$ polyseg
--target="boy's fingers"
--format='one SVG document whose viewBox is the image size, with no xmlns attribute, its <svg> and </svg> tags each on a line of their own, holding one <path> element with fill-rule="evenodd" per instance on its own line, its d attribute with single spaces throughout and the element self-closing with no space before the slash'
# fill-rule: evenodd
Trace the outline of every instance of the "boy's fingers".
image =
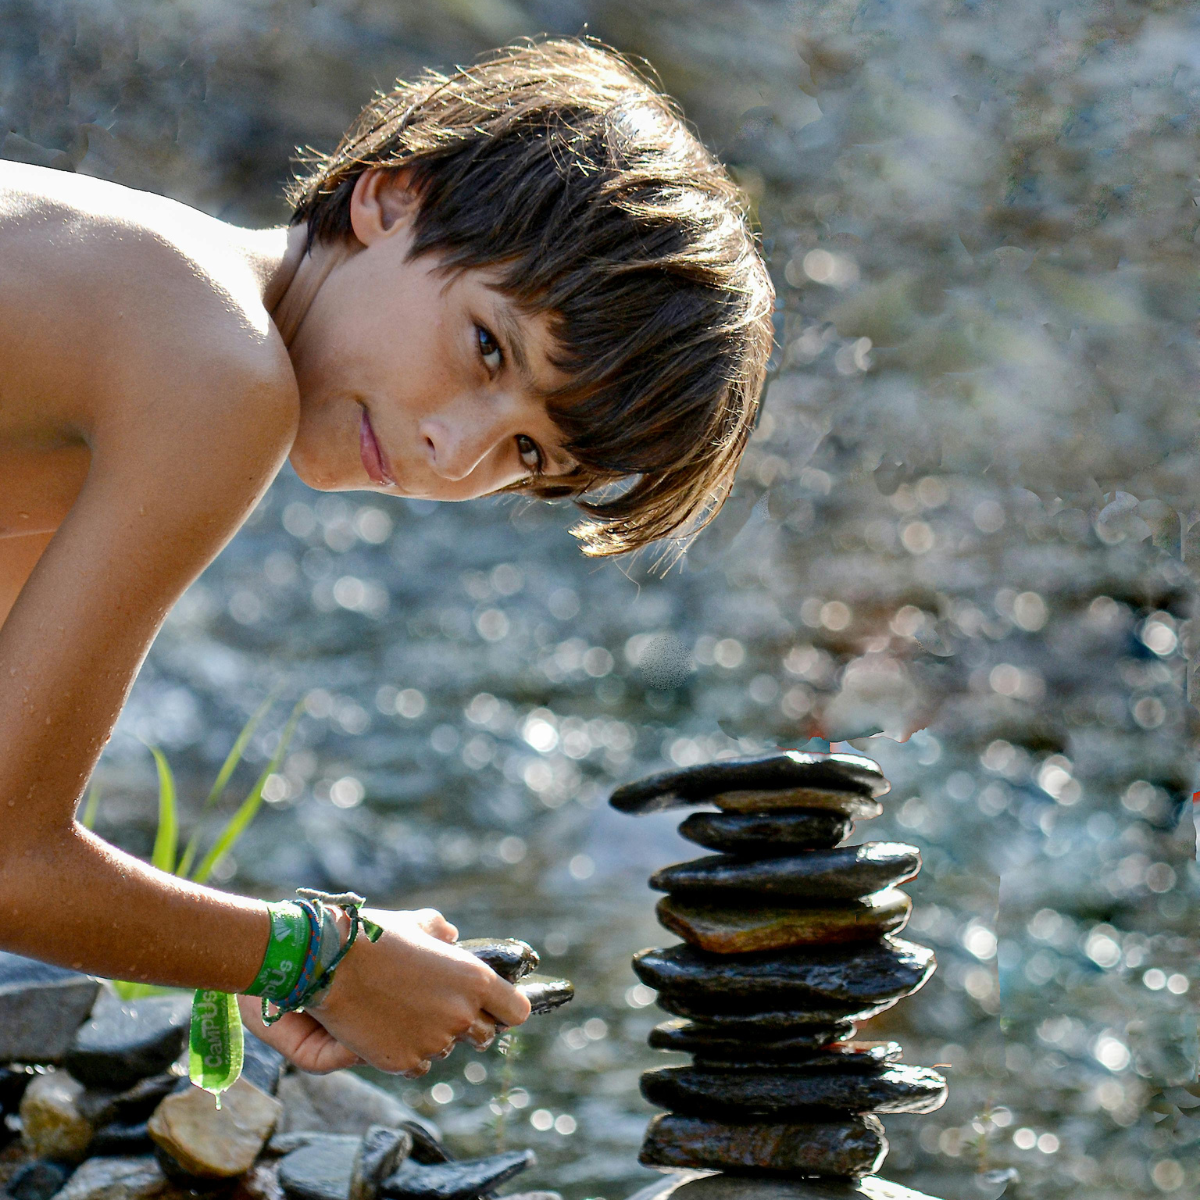
<svg viewBox="0 0 1200 1200">
<path fill-rule="evenodd" d="M 487 1015 L 495 1024 L 509 1027 L 523 1024 L 530 1014 L 530 1004 L 527 998 L 496 974 L 492 983 L 483 1006 Z"/>
<path fill-rule="evenodd" d="M 482 1014 L 474 1020 L 466 1032 L 457 1039 L 472 1045 L 477 1051 L 483 1051 L 490 1047 L 496 1036 L 496 1026 L 494 1022 Z"/>
<path fill-rule="evenodd" d="M 458 940 L 458 930 L 439 911 L 432 909 L 422 909 L 414 913 L 418 924 L 427 934 L 440 940 L 452 943 Z"/>
</svg>

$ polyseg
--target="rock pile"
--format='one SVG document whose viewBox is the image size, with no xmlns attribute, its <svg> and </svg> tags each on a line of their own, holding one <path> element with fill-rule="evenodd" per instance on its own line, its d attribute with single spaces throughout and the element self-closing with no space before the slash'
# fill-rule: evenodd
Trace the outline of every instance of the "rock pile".
<svg viewBox="0 0 1200 1200">
<path fill-rule="evenodd" d="M 123 1003 L 111 989 L 86 976 L 0 952 L 0 1183 L 11 1200 L 182 1200 L 197 1193 L 230 1195 L 238 1200 L 466 1200 L 486 1196 L 535 1161 L 531 1151 L 517 1151 L 469 1161 L 452 1161 L 433 1127 L 392 1096 L 345 1071 L 324 1077 L 285 1072 L 283 1056 L 245 1030 L 244 1073 L 217 1105 L 213 1096 L 191 1085 L 186 1076 L 185 1046 L 191 998 L 176 994 Z M 546 1012 L 572 998 L 569 982 L 535 975 L 539 956 L 523 941 L 480 939 L 462 944 L 527 993 L 535 1012 Z M 525 1200 L 556 1200 L 553 1193 L 529 1193 Z"/>
<path fill-rule="evenodd" d="M 720 811 L 692 813 L 679 827 L 684 837 L 718 853 L 660 870 L 649 883 L 667 895 L 658 903 L 659 923 L 684 939 L 683 945 L 642 951 L 633 960 L 638 978 L 658 991 L 658 1004 L 674 1017 L 652 1030 L 652 1047 L 691 1053 L 694 1065 L 654 1069 L 642 1075 L 642 1094 L 667 1112 L 651 1120 L 640 1157 L 645 1165 L 671 1169 L 704 1168 L 733 1173 L 769 1172 L 777 1176 L 862 1178 L 879 1169 L 888 1148 L 877 1113 L 933 1111 L 946 1100 L 946 1080 L 932 1069 L 901 1064 L 899 1044 L 853 1040 L 857 1024 L 920 989 L 935 968 L 933 951 L 895 936 L 906 924 L 912 903 L 896 886 L 918 874 L 921 854 L 914 846 L 886 843 L 840 846 L 855 821 L 878 816 L 889 785 L 876 763 L 860 755 L 789 752 L 719 762 L 655 776 L 617 789 L 610 802 L 623 813 L 644 814 L 681 806 L 713 805 Z"/>
</svg>

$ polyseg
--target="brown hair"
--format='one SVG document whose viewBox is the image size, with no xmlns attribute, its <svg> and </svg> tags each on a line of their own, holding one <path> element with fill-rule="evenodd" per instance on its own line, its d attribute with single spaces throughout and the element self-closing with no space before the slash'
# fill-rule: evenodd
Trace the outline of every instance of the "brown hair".
<svg viewBox="0 0 1200 1200">
<path fill-rule="evenodd" d="M 332 154 L 310 156 L 308 173 L 290 187 L 294 224 L 307 223 L 309 242 L 351 238 L 350 199 L 357 179 L 368 168 L 407 169 L 419 197 L 412 254 L 438 253 L 448 270 L 491 266 L 499 271 L 498 287 L 529 313 L 550 313 L 558 350 L 553 363 L 572 378 L 569 387 L 548 397 L 550 411 L 579 467 L 566 476 L 525 480 L 512 488 L 547 499 L 571 495 L 590 519 L 573 529 L 591 555 L 619 554 L 667 537 L 687 537 L 707 523 L 723 503 L 753 425 L 772 341 L 773 288 L 746 222 L 741 195 L 726 171 L 687 128 L 678 109 L 613 50 L 590 41 L 556 38 L 511 46 L 447 77 L 431 71 L 372 100 Z"/>
</svg>

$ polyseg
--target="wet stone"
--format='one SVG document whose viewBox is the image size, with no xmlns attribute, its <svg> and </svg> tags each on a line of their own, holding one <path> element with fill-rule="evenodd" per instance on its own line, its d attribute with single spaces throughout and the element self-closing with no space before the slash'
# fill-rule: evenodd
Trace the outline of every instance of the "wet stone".
<svg viewBox="0 0 1200 1200">
<path fill-rule="evenodd" d="M 672 1168 L 710 1168 L 720 1170 L 756 1170 L 858 1178 L 876 1170 L 888 1152 L 881 1122 L 869 1115 L 839 1121 L 737 1124 L 669 1113 L 651 1119 L 638 1160 L 645 1165 Z"/>
<path fill-rule="evenodd" d="M 771 1070 L 790 1064 L 809 1070 L 832 1069 L 845 1072 L 878 1073 L 901 1057 L 903 1048 L 894 1041 L 842 1041 L 812 1049 L 780 1053 L 774 1046 L 740 1042 L 731 1048 L 723 1047 L 715 1054 L 702 1048 L 695 1051 L 694 1065 L 700 1068 L 727 1069 L 732 1067 Z"/>
<path fill-rule="evenodd" d="M 96 1126 L 118 1123 L 131 1124 L 147 1119 L 161 1100 L 180 1085 L 180 1076 L 164 1072 L 138 1081 L 132 1088 L 118 1092 L 90 1087 L 80 1098 L 79 1109 Z"/>
<path fill-rule="evenodd" d="M 728 956 L 710 953 L 686 945 L 640 951 L 633 959 L 633 969 L 642 982 L 662 993 L 708 1003 L 723 1011 L 744 1007 L 764 1007 L 785 1000 L 788 1007 L 840 1004 L 858 1006 L 898 999 L 916 992 L 931 975 L 936 965 L 932 949 L 899 938 L 889 937 L 866 945 Z"/>
<path fill-rule="evenodd" d="M 88 1148 L 88 1155 L 93 1156 L 132 1156 L 152 1153 L 155 1147 L 149 1134 L 148 1123 L 144 1121 L 130 1124 L 111 1123 L 97 1129 Z"/>
<path fill-rule="evenodd" d="M 6 952 L 0 952 L 0 1062 L 58 1063 L 71 1044 L 79 1027 L 88 1017 L 100 989 L 98 981 L 85 975 Z"/>
<path fill-rule="evenodd" d="M 794 1180 L 726 1175 L 711 1175 L 686 1181 L 670 1192 L 670 1200 L 936 1200 L 930 1196 L 875 1176 L 854 1180 Z"/>
<path fill-rule="evenodd" d="M 31 1068 L 11 1067 L 0 1067 L 0 1115 L 17 1112 L 25 1089 L 36 1075 Z"/>
<path fill-rule="evenodd" d="M 574 985 L 566 980 L 533 974 L 527 976 L 516 985 L 518 990 L 530 1001 L 531 1013 L 535 1015 L 549 1012 L 571 1001 L 574 996 Z"/>
<path fill-rule="evenodd" d="M 726 1037 L 759 1040 L 775 1039 L 797 1033 L 806 1027 L 835 1026 L 841 1023 L 854 1023 L 864 1021 L 890 1007 L 895 1001 L 886 1002 L 862 1008 L 845 1009 L 771 1008 L 732 1012 L 712 1011 L 660 993 L 658 1000 L 659 1007 L 674 1015 L 703 1023 L 713 1030 L 722 1032 Z"/>
<path fill-rule="evenodd" d="M 355 1163 L 362 1139 L 351 1135 L 325 1134 L 280 1159 L 278 1171 L 278 1182 L 290 1200 L 348 1200 Z"/>
<path fill-rule="evenodd" d="M 165 996 L 125 1002 L 106 990 L 98 999 L 90 1019 L 79 1030 L 63 1062 L 74 1077 L 90 1086 L 121 1090 L 131 1087 L 143 1078 L 164 1072 L 180 1055 L 187 1033 L 191 1002 L 188 996 Z"/>
<path fill-rule="evenodd" d="M 186 1173 L 203 1178 L 232 1178 L 248 1170 L 271 1135 L 282 1109 L 279 1101 L 263 1092 L 243 1076 L 221 1095 L 221 1108 L 216 1108 L 216 1097 L 194 1086 L 172 1094 L 161 1102 L 148 1123 L 152 1140 Z"/>
<path fill-rule="evenodd" d="M 805 788 L 833 792 L 847 792 L 868 797 L 884 795 L 890 787 L 877 763 L 858 754 L 820 754 L 797 751 L 785 752 L 726 760 L 659 774 L 618 788 L 609 802 L 620 811 L 637 815 L 708 801 L 721 793 L 740 791 L 773 791 Z"/>
<path fill-rule="evenodd" d="M 243 1076 L 267 1095 L 274 1096 L 277 1092 L 285 1062 L 284 1055 L 243 1027 Z"/>
<path fill-rule="evenodd" d="M 745 1061 L 747 1057 L 762 1056 L 772 1063 L 806 1060 L 809 1056 L 823 1052 L 833 1043 L 839 1043 L 852 1036 L 856 1027 L 851 1021 L 807 1027 L 778 1036 L 758 1031 L 758 1037 L 741 1032 L 733 1035 L 722 1028 L 683 1019 L 674 1019 L 656 1025 L 647 1039 L 651 1048 L 688 1053 L 720 1061 Z"/>
<path fill-rule="evenodd" d="M 20 1105 L 23 1141 L 31 1153 L 38 1156 L 74 1162 L 83 1158 L 93 1135 L 93 1127 L 80 1110 L 79 1103 L 84 1091 L 83 1086 L 64 1071 L 58 1070 L 34 1078 L 25 1090 Z"/>
<path fill-rule="evenodd" d="M 706 904 L 668 895 L 660 900 L 655 910 L 660 924 L 700 949 L 726 955 L 822 945 L 842 945 L 872 940 L 903 929 L 911 914 L 911 899 L 898 889 L 888 889 L 858 900 L 827 907 L 732 907 L 729 903 Z"/>
<path fill-rule="evenodd" d="M 746 790 L 725 792 L 710 798 L 712 803 L 725 811 L 740 814 L 783 812 L 800 809 L 824 810 L 854 820 L 870 820 L 882 814 L 882 805 L 871 797 L 852 792 L 808 788 L 774 791 Z"/>
<path fill-rule="evenodd" d="M 482 938 L 465 940 L 458 943 L 459 947 L 478 957 L 509 983 L 516 984 L 538 968 L 540 961 L 539 955 L 526 943 L 518 939 L 489 939 Z"/>
<path fill-rule="evenodd" d="M 56 1200 L 148 1200 L 164 1191 L 167 1184 L 166 1177 L 152 1155 L 131 1157 L 112 1157 L 90 1158 L 77 1169 L 63 1189 L 57 1195 Z"/>
<path fill-rule="evenodd" d="M 54 1159 L 38 1159 L 20 1168 L 9 1181 L 4 1194 L 12 1200 L 47 1200 L 60 1191 L 71 1175 L 74 1169 L 73 1165 Z"/>
<path fill-rule="evenodd" d="M 535 1163 L 537 1159 L 530 1149 L 503 1153 L 480 1159 L 452 1162 L 436 1165 L 420 1165 L 410 1160 L 383 1183 L 379 1194 L 399 1200 L 464 1200 L 489 1194 L 500 1185 Z"/>
<path fill-rule="evenodd" d="M 754 1116 L 778 1117 L 813 1108 L 828 1108 L 849 1112 L 931 1112 L 941 1107 L 947 1097 L 946 1080 L 930 1068 L 906 1065 L 889 1066 L 875 1073 L 816 1070 L 797 1066 L 786 1070 L 782 1065 L 768 1070 L 742 1070 L 735 1067 L 719 1070 L 690 1067 L 667 1067 L 645 1072 L 641 1078 L 641 1092 L 650 1103 L 677 1112 L 699 1115 L 725 1114 L 742 1121 Z"/>
<path fill-rule="evenodd" d="M 412 1136 L 404 1130 L 388 1129 L 382 1126 L 373 1126 L 367 1131 L 359 1145 L 353 1165 L 349 1187 L 349 1200 L 375 1200 L 380 1184 L 398 1169 L 411 1150 L 413 1142 Z"/>
<path fill-rule="evenodd" d="M 731 854 L 760 857 L 770 857 L 794 854 L 797 849 L 830 849 L 850 835 L 853 820 L 837 812 L 813 810 L 768 813 L 703 812 L 691 814 L 680 823 L 679 832 L 684 838 L 707 848 Z"/>
<path fill-rule="evenodd" d="M 848 900 L 861 898 L 913 878 L 920 870 L 921 858 L 917 847 L 901 843 L 869 842 L 861 845 L 822 850 L 810 850 L 794 855 L 764 859 L 751 859 L 727 855 L 714 855 L 661 869 L 650 876 L 649 887 L 676 896 L 700 893 L 709 898 L 715 893 L 754 893 L 755 899 L 794 900 Z"/>
</svg>

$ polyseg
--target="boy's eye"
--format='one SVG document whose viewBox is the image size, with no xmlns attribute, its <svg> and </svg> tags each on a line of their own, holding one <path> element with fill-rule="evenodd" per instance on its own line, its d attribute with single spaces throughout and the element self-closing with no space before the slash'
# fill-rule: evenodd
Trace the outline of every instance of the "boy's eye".
<svg viewBox="0 0 1200 1200">
<path fill-rule="evenodd" d="M 479 351 L 489 369 L 495 371 L 500 367 L 502 360 L 502 352 L 498 342 L 488 329 L 477 324 L 476 329 Z"/>
<path fill-rule="evenodd" d="M 536 442 L 532 439 L 525 435 L 517 435 L 516 441 L 518 450 L 522 463 L 535 475 L 543 473 L 544 461 L 542 452 Z"/>
</svg>

